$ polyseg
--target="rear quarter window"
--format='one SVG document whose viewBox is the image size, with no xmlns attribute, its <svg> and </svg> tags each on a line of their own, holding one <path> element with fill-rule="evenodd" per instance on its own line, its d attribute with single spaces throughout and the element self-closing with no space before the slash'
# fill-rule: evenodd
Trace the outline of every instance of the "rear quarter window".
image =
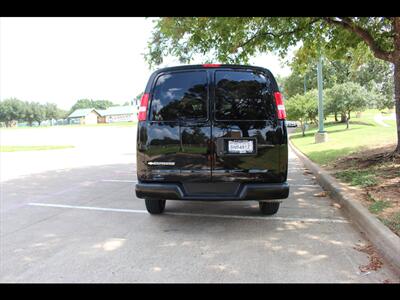
<svg viewBox="0 0 400 300">
<path fill-rule="evenodd" d="M 273 99 L 273 92 L 272 83 L 268 75 L 255 71 L 222 71 L 215 71 L 215 119 L 220 120 L 269 120 L 275 118 L 275 109 Z"/>
<path fill-rule="evenodd" d="M 207 73 L 204 71 L 190 71 L 188 72 L 173 72 L 160 75 L 157 79 L 152 92 L 153 97 L 152 97 L 150 113 L 150 119 L 154 121 L 173 121 L 191 119 L 207 119 Z"/>
</svg>

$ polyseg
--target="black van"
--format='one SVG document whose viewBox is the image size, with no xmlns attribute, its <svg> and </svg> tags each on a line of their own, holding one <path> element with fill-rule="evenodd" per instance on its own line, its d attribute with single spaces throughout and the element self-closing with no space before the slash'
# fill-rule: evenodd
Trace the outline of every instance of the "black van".
<svg viewBox="0 0 400 300">
<path fill-rule="evenodd" d="M 288 157 L 287 132 L 285 122 L 286 115 L 281 95 L 276 82 L 270 71 L 264 68 L 240 65 L 205 64 L 164 68 L 156 71 L 151 75 L 142 98 L 138 116 L 137 153 L 137 172 L 136 197 L 145 199 L 146 208 L 150 214 L 158 214 L 164 211 L 166 200 L 207 200 L 211 201 L 232 200 L 254 200 L 259 201 L 261 213 L 269 215 L 274 214 L 279 210 L 280 199 L 288 198 L 289 188 L 287 181 Z"/>
</svg>

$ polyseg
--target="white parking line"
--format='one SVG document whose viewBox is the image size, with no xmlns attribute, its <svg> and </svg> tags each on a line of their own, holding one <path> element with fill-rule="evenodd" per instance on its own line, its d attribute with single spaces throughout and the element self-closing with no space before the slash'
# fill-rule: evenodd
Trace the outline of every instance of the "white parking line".
<svg viewBox="0 0 400 300">
<path fill-rule="evenodd" d="M 39 203 L 28 203 L 28 205 L 35 206 L 53 207 L 60 208 L 67 208 L 78 209 L 89 210 L 108 211 L 121 212 L 140 213 L 147 213 L 147 211 L 145 210 L 137 210 L 127 209 L 107 208 L 96 207 L 84 206 L 79 206 L 65 205 L 57 204 Z"/>
<path fill-rule="evenodd" d="M 349 223 L 349 221 L 342 219 L 313 218 L 284 217 L 271 216 L 267 217 L 251 216 L 227 215 L 215 214 L 203 214 L 191 213 L 169 212 L 165 212 L 166 215 L 186 216 L 207 217 L 217 218 L 240 219 L 254 220 L 272 221 L 270 220 L 283 221 L 308 222 L 315 223 Z M 28 205 L 33 206 L 51 207 L 60 208 L 80 209 L 85 210 L 109 211 L 114 212 L 142 213 L 146 214 L 149 213 L 145 210 L 122 209 L 114 208 L 108 208 L 85 206 L 78 206 L 57 204 L 41 203 L 28 203 Z"/>
</svg>

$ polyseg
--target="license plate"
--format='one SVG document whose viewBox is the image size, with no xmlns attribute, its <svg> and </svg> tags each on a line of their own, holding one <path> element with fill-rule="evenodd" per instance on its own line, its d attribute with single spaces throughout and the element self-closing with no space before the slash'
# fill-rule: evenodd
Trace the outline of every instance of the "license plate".
<svg viewBox="0 0 400 300">
<path fill-rule="evenodd" d="M 239 154 L 248 153 L 253 153 L 254 151 L 254 145 L 252 140 L 231 140 L 229 141 L 228 142 L 228 152 L 231 153 L 241 153 Z"/>
</svg>

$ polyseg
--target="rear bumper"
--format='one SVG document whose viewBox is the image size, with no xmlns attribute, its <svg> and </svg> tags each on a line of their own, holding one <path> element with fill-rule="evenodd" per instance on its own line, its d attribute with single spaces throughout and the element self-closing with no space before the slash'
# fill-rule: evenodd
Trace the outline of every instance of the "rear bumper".
<svg viewBox="0 0 400 300">
<path fill-rule="evenodd" d="M 139 198 L 158 198 L 172 200 L 216 200 L 223 201 L 240 200 L 238 201 L 247 200 L 265 200 L 284 199 L 288 197 L 289 193 L 289 186 L 287 182 L 282 183 L 257 183 L 241 184 L 239 189 L 233 194 L 224 194 L 216 193 L 198 194 L 200 193 L 192 194 L 186 192 L 182 184 L 175 183 L 137 183 L 135 188 L 136 196 Z"/>
</svg>

